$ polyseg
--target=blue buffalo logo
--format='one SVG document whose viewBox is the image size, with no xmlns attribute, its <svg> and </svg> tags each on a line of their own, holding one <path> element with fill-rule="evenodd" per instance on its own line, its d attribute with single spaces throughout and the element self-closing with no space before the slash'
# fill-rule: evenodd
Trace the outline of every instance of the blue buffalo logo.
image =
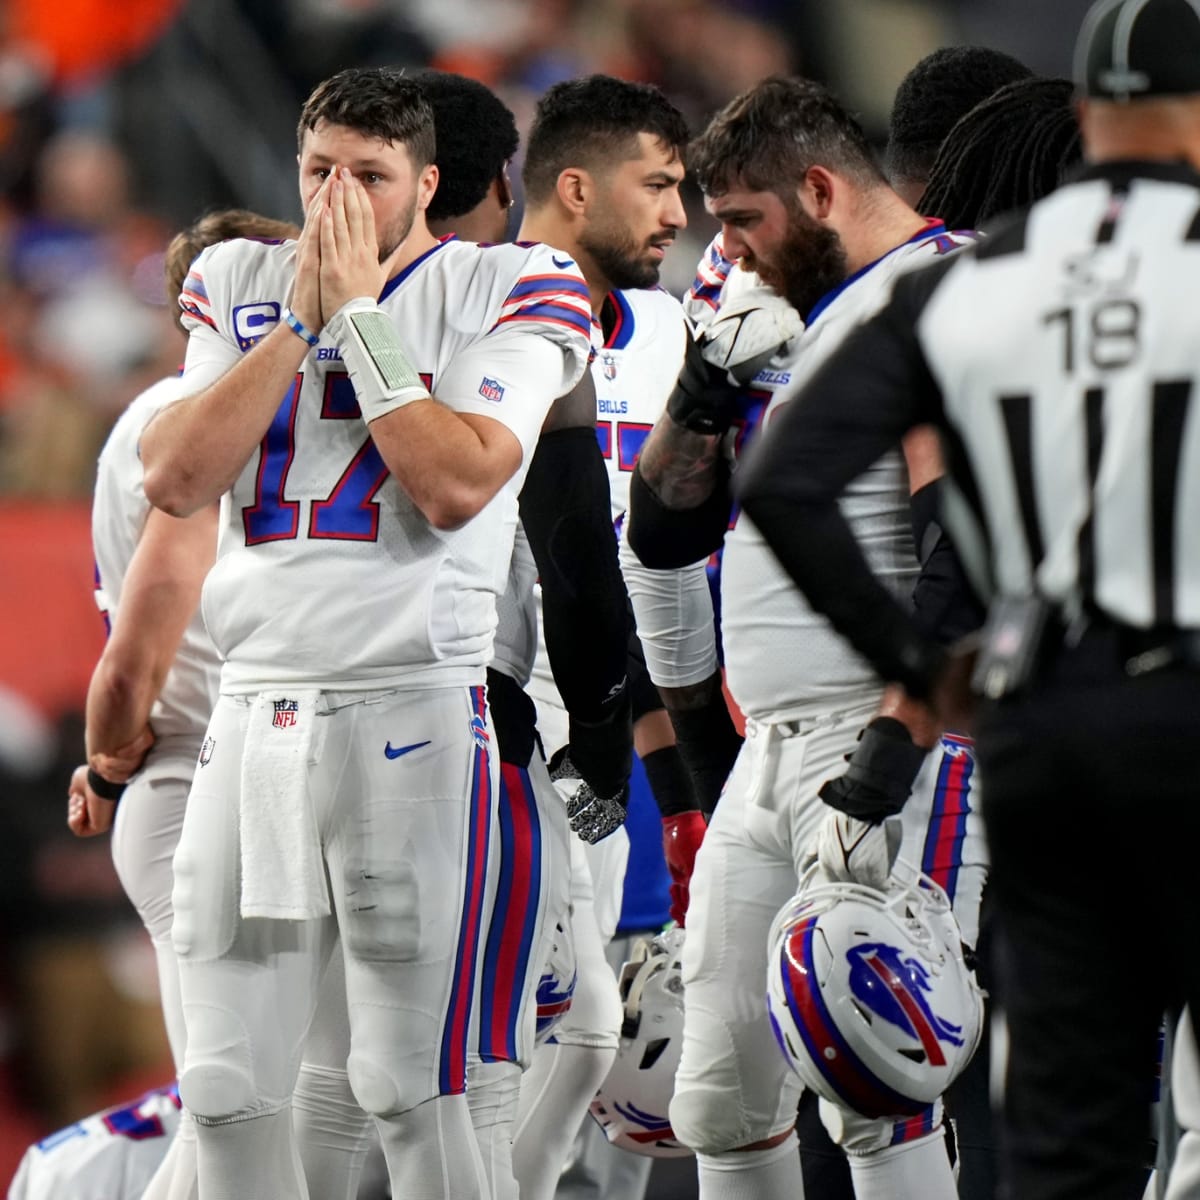
<svg viewBox="0 0 1200 1200">
<path fill-rule="evenodd" d="M 847 953 L 850 987 L 855 998 L 873 1013 L 917 1039 L 920 1043 L 931 1066 L 945 1066 L 947 1061 L 941 1045 L 943 1041 L 955 1047 L 963 1046 L 962 1027 L 937 1016 L 929 1006 L 930 973 L 918 959 L 903 956 L 897 948 L 883 943 L 867 943 L 853 948 Z"/>
<path fill-rule="evenodd" d="M 562 1015 L 570 1009 L 576 987 L 577 973 L 573 973 L 570 981 L 565 983 L 551 973 L 541 975 L 536 992 L 537 1011 L 536 1018 L 537 1033 L 541 1035 Z"/>
</svg>

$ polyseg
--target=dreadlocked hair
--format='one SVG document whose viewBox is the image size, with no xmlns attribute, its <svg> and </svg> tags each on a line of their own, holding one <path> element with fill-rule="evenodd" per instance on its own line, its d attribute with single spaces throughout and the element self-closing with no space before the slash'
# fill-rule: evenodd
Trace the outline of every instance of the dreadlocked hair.
<svg viewBox="0 0 1200 1200">
<path fill-rule="evenodd" d="M 952 229 L 973 229 L 999 214 L 1025 208 L 1054 190 L 1082 155 L 1081 138 L 1072 103 L 1075 88 L 1068 79 L 1029 78 L 1008 84 L 957 121 L 940 149 L 918 209 L 923 215 L 937 215 Z"/>
</svg>

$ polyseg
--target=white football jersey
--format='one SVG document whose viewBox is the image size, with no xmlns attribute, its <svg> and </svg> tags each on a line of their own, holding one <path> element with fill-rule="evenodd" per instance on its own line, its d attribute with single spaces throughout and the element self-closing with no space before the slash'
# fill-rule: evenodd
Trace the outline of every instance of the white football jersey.
<svg viewBox="0 0 1200 1200">
<path fill-rule="evenodd" d="M 605 301 L 606 329 L 602 331 L 592 370 L 597 398 L 597 434 L 608 468 L 614 523 L 619 530 L 628 508 L 630 477 L 643 444 L 662 413 L 682 367 L 686 343 L 686 326 L 681 304 L 662 289 L 613 291 Z"/>
<path fill-rule="evenodd" d="M 572 388 L 587 365 L 591 316 L 587 287 L 572 261 L 541 245 L 478 246 L 448 237 L 387 283 L 379 302 L 394 320 L 407 356 L 438 400 L 454 410 L 498 419 L 518 437 L 524 451 L 522 468 L 477 517 L 451 532 L 434 529 L 386 470 L 360 414 L 355 393 L 336 346 L 328 337 L 311 349 L 258 451 L 224 499 L 218 561 L 205 586 L 202 612 L 225 662 L 221 689 L 243 693 L 273 682 L 337 688 L 454 686 L 479 683 L 492 653 L 496 599 L 506 582 L 517 515 L 516 497 L 546 414 L 552 401 Z M 184 379 L 198 391 L 278 323 L 294 274 L 295 243 L 232 241 L 210 248 L 194 263 L 181 299 L 190 336 Z"/>
<path fill-rule="evenodd" d="M 724 548 L 721 583 L 721 623 L 728 682 L 733 697 L 746 716 L 763 721 L 785 720 L 835 706 L 881 684 L 868 664 L 808 606 L 750 520 L 735 510 Z M 947 233 L 942 223 L 931 220 L 919 234 L 862 270 L 823 298 L 809 315 L 805 332 L 756 376 L 747 392 L 742 417 L 733 433 L 734 454 L 740 451 L 762 422 L 769 422 L 853 329 L 882 307 L 896 274 L 969 243 L 971 235 Z M 913 544 L 907 471 L 900 448 L 887 454 L 848 487 L 841 506 L 875 574 L 899 596 L 910 597 L 919 569 Z M 690 316 L 702 323 L 730 293 L 759 281 L 726 258 L 718 236 L 703 259 L 687 305 Z"/>
<path fill-rule="evenodd" d="M 89 1116 L 27 1148 L 8 1192 L 8 1200 L 138 1200 L 164 1157 L 179 1121 L 180 1103 L 176 1084 L 150 1091 L 131 1103 Z"/>
<path fill-rule="evenodd" d="M 135 399 L 116 422 L 99 456 L 92 514 L 92 536 L 96 567 L 96 601 L 109 629 L 118 611 L 125 576 L 143 531 L 150 509 L 143 490 L 143 471 L 137 447 L 143 428 L 158 411 L 187 394 L 179 377 L 169 377 L 152 386 Z M 215 703 L 220 667 L 218 655 L 197 611 L 186 628 L 172 666 L 149 716 L 157 736 L 184 734 L 202 737 Z"/>
</svg>

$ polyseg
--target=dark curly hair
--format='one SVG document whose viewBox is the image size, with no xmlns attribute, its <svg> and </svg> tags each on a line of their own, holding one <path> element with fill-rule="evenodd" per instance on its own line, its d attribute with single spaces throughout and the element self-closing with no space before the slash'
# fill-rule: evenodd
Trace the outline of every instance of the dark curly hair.
<svg viewBox="0 0 1200 1200">
<path fill-rule="evenodd" d="M 457 74 L 429 71 L 413 76 L 432 108 L 436 133 L 438 186 L 426 213 L 429 220 L 444 220 L 461 216 L 472 211 L 486 195 L 488 188 L 515 154 L 520 142 L 513 114 L 492 90 L 476 80 Z"/>
<path fill-rule="evenodd" d="M 546 201 L 554 192 L 560 172 L 572 166 L 596 171 L 635 154 L 638 133 L 652 134 L 664 146 L 683 154 L 689 135 L 685 118 L 657 87 L 598 74 L 553 85 L 539 100 L 527 143 L 522 177 L 527 201 L 535 206 Z"/>
<path fill-rule="evenodd" d="M 814 164 L 830 168 L 864 183 L 883 183 L 883 178 L 861 126 L 821 84 L 802 78 L 769 77 L 737 97 L 722 109 L 688 151 L 689 163 L 704 193 L 719 196 L 736 185 L 751 191 L 790 192 Z"/>
<path fill-rule="evenodd" d="M 1018 60 L 1002 52 L 979 46 L 955 46 L 938 49 L 919 61 L 904 78 L 895 94 L 884 161 L 887 176 L 894 182 L 924 182 L 928 177 L 941 144 L 956 122 L 973 107 L 1009 83 L 1032 76 L 1032 72 Z"/>
<path fill-rule="evenodd" d="M 937 157 L 918 208 L 922 213 L 941 217 L 950 228 L 972 229 L 999 214 L 1026 207 L 1055 189 L 1082 156 L 1081 137 L 1073 106 L 1074 85 L 1067 79 L 1028 78 L 1002 88 L 962 117 L 948 134 Z"/>
<path fill-rule="evenodd" d="M 348 68 L 318 84 L 305 102 L 299 120 L 297 132 L 298 145 L 302 151 L 305 134 L 322 121 L 347 127 L 365 136 L 406 146 L 415 166 L 420 169 L 434 162 L 436 150 L 433 112 L 419 84 L 396 67 Z"/>
</svg>

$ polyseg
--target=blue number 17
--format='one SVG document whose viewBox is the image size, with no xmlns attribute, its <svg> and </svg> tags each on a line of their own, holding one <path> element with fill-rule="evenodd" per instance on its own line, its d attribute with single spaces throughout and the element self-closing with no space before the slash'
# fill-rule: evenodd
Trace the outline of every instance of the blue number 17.
<svg viewBox="0 0 1200 1200">
<path fill-rule="evenodd" d="M 286 482 L 295 454 L 295 429 L 303 375 L 297 374 L 261 443 L 254 504 L 242 508 L 246 545 L 297 538 L 300 526 L 300 502 L 285 499 Z M 368 434 L 326 499 L 311 501 L 307 534 L 311 538 L 375 541 L 378 535 L 379 506 L 374 498 L 389 473 L 373 441 Z M 361 415 L 349 376 L 345 372 L 327 375 L 320 418 L 336 420 L 360 419 Z"/>
</svg>

